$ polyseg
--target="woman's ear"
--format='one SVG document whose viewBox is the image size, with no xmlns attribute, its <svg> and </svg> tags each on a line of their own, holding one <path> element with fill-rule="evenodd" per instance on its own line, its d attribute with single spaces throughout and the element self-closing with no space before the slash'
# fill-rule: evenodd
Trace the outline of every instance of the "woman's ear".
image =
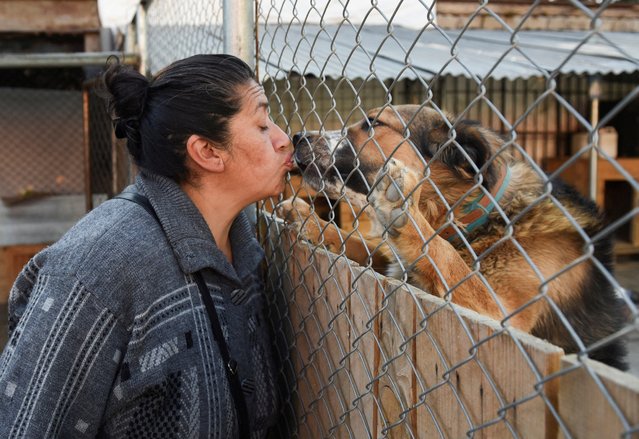
<svg viewBox="0 0 639 439">
<path fill-rule="evenodd" d="M 193 134 L 187 139 L 186 146 L 187 154 L 196 165 L 201 168 L 209 171 L 218 173 L 224 171 L 224 152 L 213 146 L 209 140 L 198 135 Z"/>
</svg>

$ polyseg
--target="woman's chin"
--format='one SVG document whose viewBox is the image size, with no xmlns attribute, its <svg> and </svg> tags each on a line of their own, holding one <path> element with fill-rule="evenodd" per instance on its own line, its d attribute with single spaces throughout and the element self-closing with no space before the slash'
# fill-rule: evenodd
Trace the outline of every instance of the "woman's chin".
<svg viewBox="0 0 639 439">
<path fill-rule="evenodd" d="M 284 191 L 285 187 L 283 184 L 282 187 L 272 191 L 271 192 L 266 194 L 259 200 L 258 201 L 266 200 L 270 198 L 278 198 Z"/>
</svg>

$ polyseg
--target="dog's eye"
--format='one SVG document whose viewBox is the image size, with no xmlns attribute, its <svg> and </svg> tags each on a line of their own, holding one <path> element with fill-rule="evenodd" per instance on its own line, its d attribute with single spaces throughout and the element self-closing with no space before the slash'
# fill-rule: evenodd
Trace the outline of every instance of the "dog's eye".
<svg viewBox="0 0 639 439">
<path fill-rule="evenodd" d="M 383 125 L 383 124 L 379 119 L 372 117 L 367 117 L 364 121 L 363 125 L 363 129 L 367 131 L 371 129 L 372 128 L 378 127 Z"/>
</svg>

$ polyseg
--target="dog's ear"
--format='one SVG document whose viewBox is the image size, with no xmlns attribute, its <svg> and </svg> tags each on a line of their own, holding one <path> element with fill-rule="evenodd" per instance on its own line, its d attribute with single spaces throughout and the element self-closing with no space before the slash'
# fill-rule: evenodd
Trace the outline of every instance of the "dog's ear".
<svg viewBox="0 0 639 439">
<path fill-rule="evenodd" d="M 439 159 L 450 168 L 457 171 L 461 176 L 474 178 L 476 174 L 476 170 L 481 170 L 483 177 L 483 186 L 490 190 L 497 181 L 498 177 L 497 167 L 491 162 L 487 167 L 486 164 L 495 152 L 501 142 L 499 136 L 476 121 L 466 120 L 462 120 L 455 125 L 455 130 L 456 134 L 455 141 L 447 144 L 442 151 L 439 151 Z"/>
<path fill-rule="evenodd" d="M 405 115 L 405 119 L 412 118 L 411 128 L 411 139 L 414 143 L 423 157 L 440 161 L 463 179 L 473 179 L 476 175 L 476 170 L 481 170 L 483 177 L 482 185 L 489 190 L 496 184 L 499 175 L 498 166 L 491 161 L 492 156 L 504 142 L 498 134 L 489 129 L 482 126 L 479 122 L 470 120 L 462 120 L 455 123 L 452 116 L 428 109 L 420 109 L 419 115 Z M 450 141 L 451 125 L 455 131 L 455 141 Z"/>
</svg>

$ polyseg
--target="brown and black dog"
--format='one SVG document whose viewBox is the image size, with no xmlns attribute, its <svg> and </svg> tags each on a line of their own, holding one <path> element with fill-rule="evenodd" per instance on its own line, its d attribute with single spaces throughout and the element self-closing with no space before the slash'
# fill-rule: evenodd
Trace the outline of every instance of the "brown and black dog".
<svg viewBox="0 0 639 439">
<path fill-rule="evenodd" d="M 558 180 L 549 181 L 528 162 L 516 159 L 507 153 L 504 140 L 494 132 L 473 121 L 454 121 L 434 109 L 408 105 L 372 109 L 363 121 L 348 127 L 345 132 L 307 133 L 294 136 L 295 159 L 305 181 L 331 198 L 344 199 L 368 212 L 378 226 L 372 237 L 358 241 L 353 233 L 345 243 L 334 226 L 316 218 L 310 221 L 305 218 L 311 215 L 310 207 L 298 197 L 284 201 L 278 211 L 281 216 L 296 223 L 310 242 L 321 242 L 334 252 L 344 251 L 349 258 L 363 265 L 371 264 L 392 276 L 407 271 L 410 283 L 440 297 L 448 295 L 453 302 L 499 320 L 507 318 L 513 326 L 554 343 L 568 352 L 579 351 L 578 344 L 564 322 L 568 323 L 586 347 L 618 331 L 624 324 L 623 305 L 606 276 L 612 271 L 611 237 L 598 238 L 591 247 L 586 240 L 597 236 L 603 226 L 602 215 L 595 205 Z M 621 369 L 625 368 L 625 347 L 618 338 L 589 353 L 590 357 Z"/>
</svg>

